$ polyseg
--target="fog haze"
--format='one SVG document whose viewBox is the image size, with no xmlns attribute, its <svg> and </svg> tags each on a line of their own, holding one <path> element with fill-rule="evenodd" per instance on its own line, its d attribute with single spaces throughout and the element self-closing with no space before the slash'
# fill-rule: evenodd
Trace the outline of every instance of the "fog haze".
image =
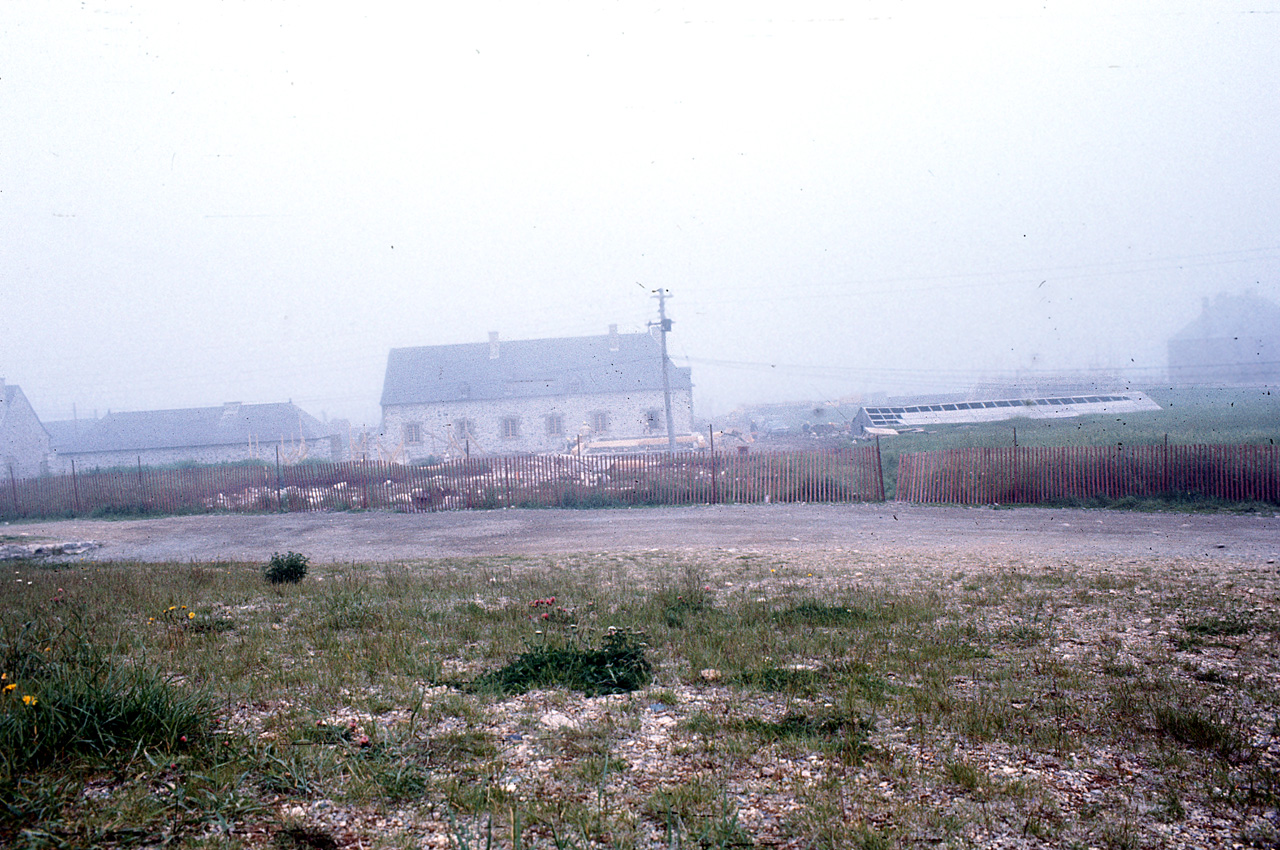
<svg viewBox="0 0 1280 850">
<path fill-rule="evenodd" d="M 10 3 L 0 8 L 0 376 L 21 385 L 43 420 L 130 410 L 292 400 L 313 414 L 373 425 L 390 347 L 604 333 L 609 323 L 634 332 L 657 318 L 653 289 L 668 288 L 672 359 L 692 368 L 696 412 L 709 417 L 745 402 L 949 389 L 1069 371 L 1162 382 L 1167 337 L 1198 315 L 1203 297 L 1247 290 L 1280 302 L 1280 5 L 1238 2 L 1000 3 L 621 4 L 375 4 L 367 8 L 275 3 Z"/>
</svg>

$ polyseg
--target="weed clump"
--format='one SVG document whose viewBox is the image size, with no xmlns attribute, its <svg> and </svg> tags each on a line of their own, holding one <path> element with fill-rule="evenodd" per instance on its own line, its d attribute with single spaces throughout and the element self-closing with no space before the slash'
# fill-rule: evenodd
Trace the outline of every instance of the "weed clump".
<svg viewBox="0 0 1280 850">
<path fill-rule="evenodd" d="M 580 691 L 589 696 L 630 692 L 647 686 L 652 679 L 652 665 L 644 653 L 645 646 L 640 635 L 627 630 L 611 629 L 603 638 L 598 648 L 568 644 L 561 645 L 545 644 L 529 649 L 503 668 L 483 675 L 472 683 L 471 688 L 480 692 L 502 694 L 517 694 L 538 688 L 563 687 Z"/>
<path fill-rule="evenodd" d="M 214 721 L 214 707 L 202 693 L 186 693 L 176 688 L 158 671 L 135 664 L 121 664 L 111 659 L 106 652 L 81 637 L 64 635 L 62 640 L 36 637 L 31 630 L 24 630 L 3 647 L 7 679 L 18 680 L 23 697 L 0 701 L 0 776 L 11 778 L 27 770 L 42 768 L 62 759 L 79 758 L 109 765 L 147 748 L 170 752 L 206 746 Z"/>
<path fill-rule="evenodd" d="M 1240 636 L 1248 633 L 1253 628 L 1253 622 L 1247 614 L 1229 613 L 1225 615 L 1207 614 L 1198 618 L 1185 621 L 1183 627 L 1187 633 L 1195 636 L 1212 637 L 1223 637 Z"/>
<path fill-rule="evenodd" d="M 264 577 L 271 584 L 299 583 L 306 575 L 309 557 L 289 550 L 286 554 L 274 553 L 264 571 Z"/>
</svg>

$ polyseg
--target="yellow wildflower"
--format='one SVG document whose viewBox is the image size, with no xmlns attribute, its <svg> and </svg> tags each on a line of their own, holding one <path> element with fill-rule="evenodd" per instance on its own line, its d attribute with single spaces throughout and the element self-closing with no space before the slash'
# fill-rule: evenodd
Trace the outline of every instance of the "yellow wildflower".
<svg viewBox="0 0 1280 850">
<path fill-rule="evenodd" d="M 196 615 L 195 614 L 194 612 L 188 612 L 188 619 L 194 619 Z"/>
<path fill-rule="evenodd" d="M 3 688 L 6 693 L 12 691 L 17 687 L 16 683 L 10 683 Z"/>
<path fill-rule="evenodd" d="M 29 705 L 35 705 L 38 701 L 36 697 L 31 695 L 24 695 L 23 700 L 24 704 Z"/>
</svg>

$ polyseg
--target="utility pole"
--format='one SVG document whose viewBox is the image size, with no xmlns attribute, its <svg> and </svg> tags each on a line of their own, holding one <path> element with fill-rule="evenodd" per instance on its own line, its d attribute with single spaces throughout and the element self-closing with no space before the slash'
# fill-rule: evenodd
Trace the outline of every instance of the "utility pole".
<svg viewBox="0 0 1280 850">
<path fill-rule="evenodd" d="M 661 333 L 660 341 L 665 413 L 665 417 L 669 452 L 674 453 L 676 449 L 672 410 L 671 395 L 668 367 L 667 342 L 666 337 L 673 323 L 665 317 L 665 300 L 668 296 L 666 289 L 660 288 L 655 291 L 659 300 L 659 326 Z"/>
</svg>

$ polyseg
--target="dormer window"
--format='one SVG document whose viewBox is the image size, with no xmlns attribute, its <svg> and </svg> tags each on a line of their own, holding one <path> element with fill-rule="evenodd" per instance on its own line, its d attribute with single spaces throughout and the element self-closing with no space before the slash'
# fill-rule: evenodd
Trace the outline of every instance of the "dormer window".
<svg viewBox="0 0 1280 850">
<path fill-rule="evenodd" d="M 462 399 L 471 399 L 471 385 L 465 382 L 458 385 L 458 397 Z"/>
</svg>

